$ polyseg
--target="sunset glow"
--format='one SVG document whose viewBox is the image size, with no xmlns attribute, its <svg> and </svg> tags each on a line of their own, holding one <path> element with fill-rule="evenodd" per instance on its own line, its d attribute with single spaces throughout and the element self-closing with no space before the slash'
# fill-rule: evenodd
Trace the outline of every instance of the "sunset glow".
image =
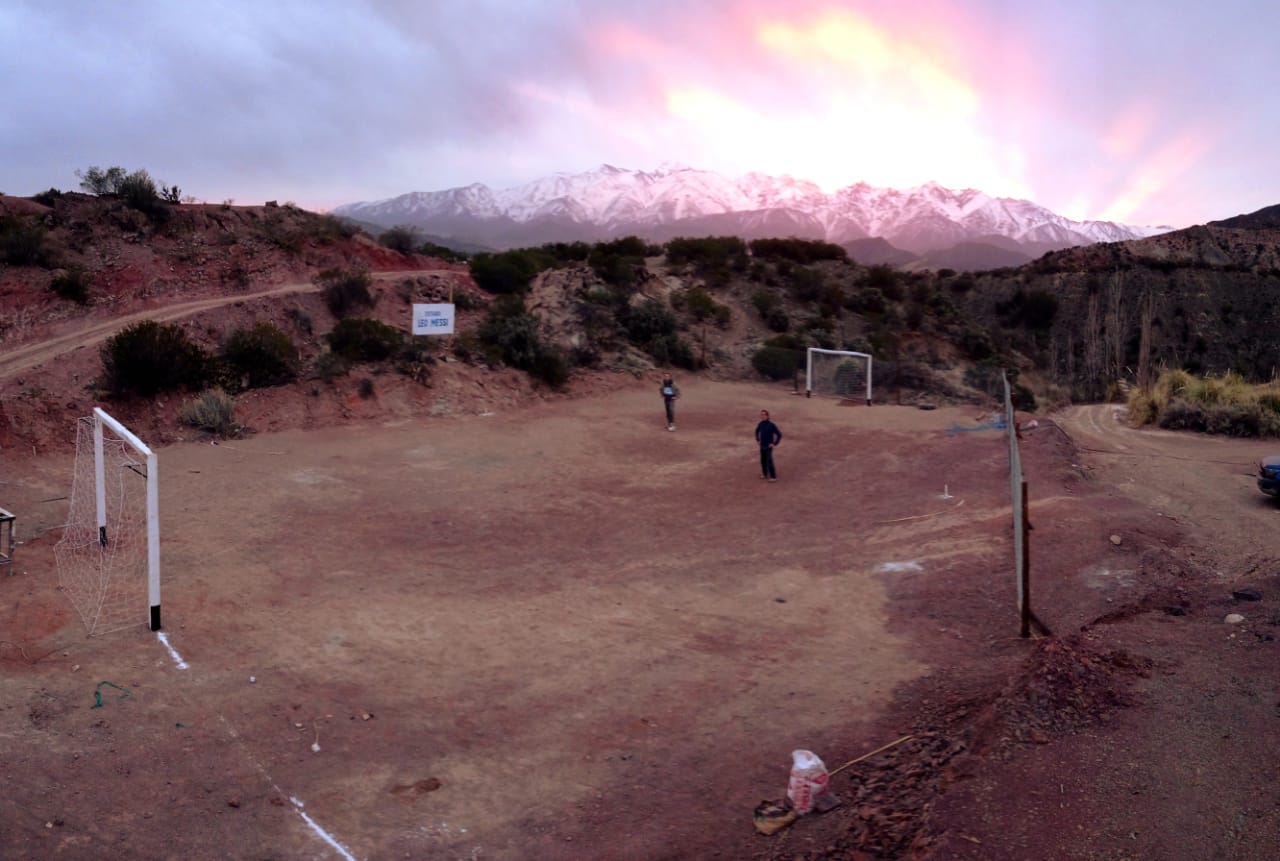
<svg viewBox="0 0 1280 861">
<path fill-rule="evenodd" d="M 24 119 L 0 128 L 8 193 L 28 193 L 73 184 L 73 171 L 104 161 L 142 167 L 201 199 L 286 199 L 323 205 L 480 183 L 504 189 L 559 172 L 583 172 L 604 163 L 647 171 L 672 161 L 732 176 L 757 171 L 811 180 L 830 192 L 857 182 L 902 189 L 929 182 L 1031 200 L 1069 217 L 1185 225 L 1267 206 L 1280 183 L 1280 162 L 1270 154 L 1280 123 L 1270 87 L 1278 68 L 1268 38 L 1280 25 L 1280 5 L 1232 4 L 1010 4 L 1001 0 L 732 0 L 513 4 L 497 0 L 458 4 L 321 3 L 307 16 L 238 0 L 195 6 L 141 0 L 121 10 L 99 4 L 72 12 L 65 4 L 7 4 L 0 16 L 0 74 L 6 82 L 6 115 Z M 76 44 L 75 60 L 48 66 L 37 45 Z M 151 46 L 143 60 L 110 47 L 140 40 Z"/>
</svg>

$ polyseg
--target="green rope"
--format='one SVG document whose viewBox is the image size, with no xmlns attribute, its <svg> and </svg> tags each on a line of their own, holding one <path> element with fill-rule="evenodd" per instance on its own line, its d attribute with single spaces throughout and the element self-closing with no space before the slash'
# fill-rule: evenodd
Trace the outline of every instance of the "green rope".
<svg viewBox="0 0 1280 861">
<path fill-rule="evenodd" d="M 115 684 L 112 682 L 104 680 L 96 686 L 94 693 L 95 704 L 89 708 L 93 709 L 102 708 L 103 704 L 100 691 L 103 686 L 109 686 L 122 692 L 117 699 L 122 699 L 129 698 L 131 695 L 128 689 Z"/>
</svg>

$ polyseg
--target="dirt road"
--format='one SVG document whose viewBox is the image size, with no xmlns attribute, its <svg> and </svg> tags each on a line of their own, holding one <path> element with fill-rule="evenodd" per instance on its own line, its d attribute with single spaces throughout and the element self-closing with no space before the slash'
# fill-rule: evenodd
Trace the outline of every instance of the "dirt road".
<svg viewBox="0 0 1280 861">
<path fill-rule="evenodd" d="M 1280 508 L 1256 489 L 1257 463 L 1262 457 L 1280 452 L 1280 441 L 1231 438 L 1148 428 L 1136 429 L 1128 424 L 1125 408 L 1116 404 L 1074 406 L 1055 416 L 1057 423 L 1074 439 L 1093 478 L 1115 486 L 1115 490 L 1185 524 L 1199 543 L 1219 554 L 1223 565 L 1236 570 L 1253 564 L 1260 555 L 1277 553 L 1276 533 L 1280 523 Z"/>
<path fill-rule="evenodd" d="M 285 284 L 259 291 L 229 294 L 168 304 L 89 322 L 79 320 L 57 326 L 53 333 L 25 345 L 6 348 L 0 358 L 0 380 L 28 370 L 74 350 L 98 344 L 125 326 L 144 320 L 170 322 L 229 304 L 296 293 L 317 292 L 319 288 L 311 282 Z M 371 273 L 374 280 L 400 279 L 452 271 L 454 270 L 421 270 Z"/>
</svg>

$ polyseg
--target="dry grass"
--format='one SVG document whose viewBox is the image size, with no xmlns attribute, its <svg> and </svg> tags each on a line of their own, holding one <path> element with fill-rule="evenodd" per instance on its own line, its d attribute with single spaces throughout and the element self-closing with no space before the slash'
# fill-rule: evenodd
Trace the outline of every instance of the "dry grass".
<svg viewBox="0 0 1280 861">
<path fill-rule="evenodd" d="M 1128 398 L 1129 415 L 1136 426 L 1154 424 L 1171 429 L 1185 429 L 1236 436 L 1280 436 L 1280 381 L 1274 380 L 1264 384 L 1249 384 L 1239 374 L 1229 372 L 1219 377 L 1198 378 L 1182 370 L 1164 372 L 1149 394 L 1134 390 Z"/>
</svg>

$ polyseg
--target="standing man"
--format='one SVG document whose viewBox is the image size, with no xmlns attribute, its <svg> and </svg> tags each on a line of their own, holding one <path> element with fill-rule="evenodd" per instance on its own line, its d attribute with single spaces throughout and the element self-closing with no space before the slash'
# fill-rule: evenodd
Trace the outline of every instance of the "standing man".
<svg viewBox="0 0 1280 861">
<path fill-rule="evenodd" d="M 782 439 L 782 435 L 777 425 L 773 423 L 767 410 L 762 410 L 760 414 L 761 418 L 755 430 L 755 437 L 760 448 L 760 460 L 762 472 L 762 478 L 772 482 L 777 480 L 776 470 L 773 459 L 773 450 Z"/>
<path fill-rule="evenodd" d="M 671 373 L 664 373 L 660 388 L 664 401 L 668 431 L 675 431 L 674 414 L 674 402 L 679 396 L 679 389 L 674 383 Z"/>
</svg>

